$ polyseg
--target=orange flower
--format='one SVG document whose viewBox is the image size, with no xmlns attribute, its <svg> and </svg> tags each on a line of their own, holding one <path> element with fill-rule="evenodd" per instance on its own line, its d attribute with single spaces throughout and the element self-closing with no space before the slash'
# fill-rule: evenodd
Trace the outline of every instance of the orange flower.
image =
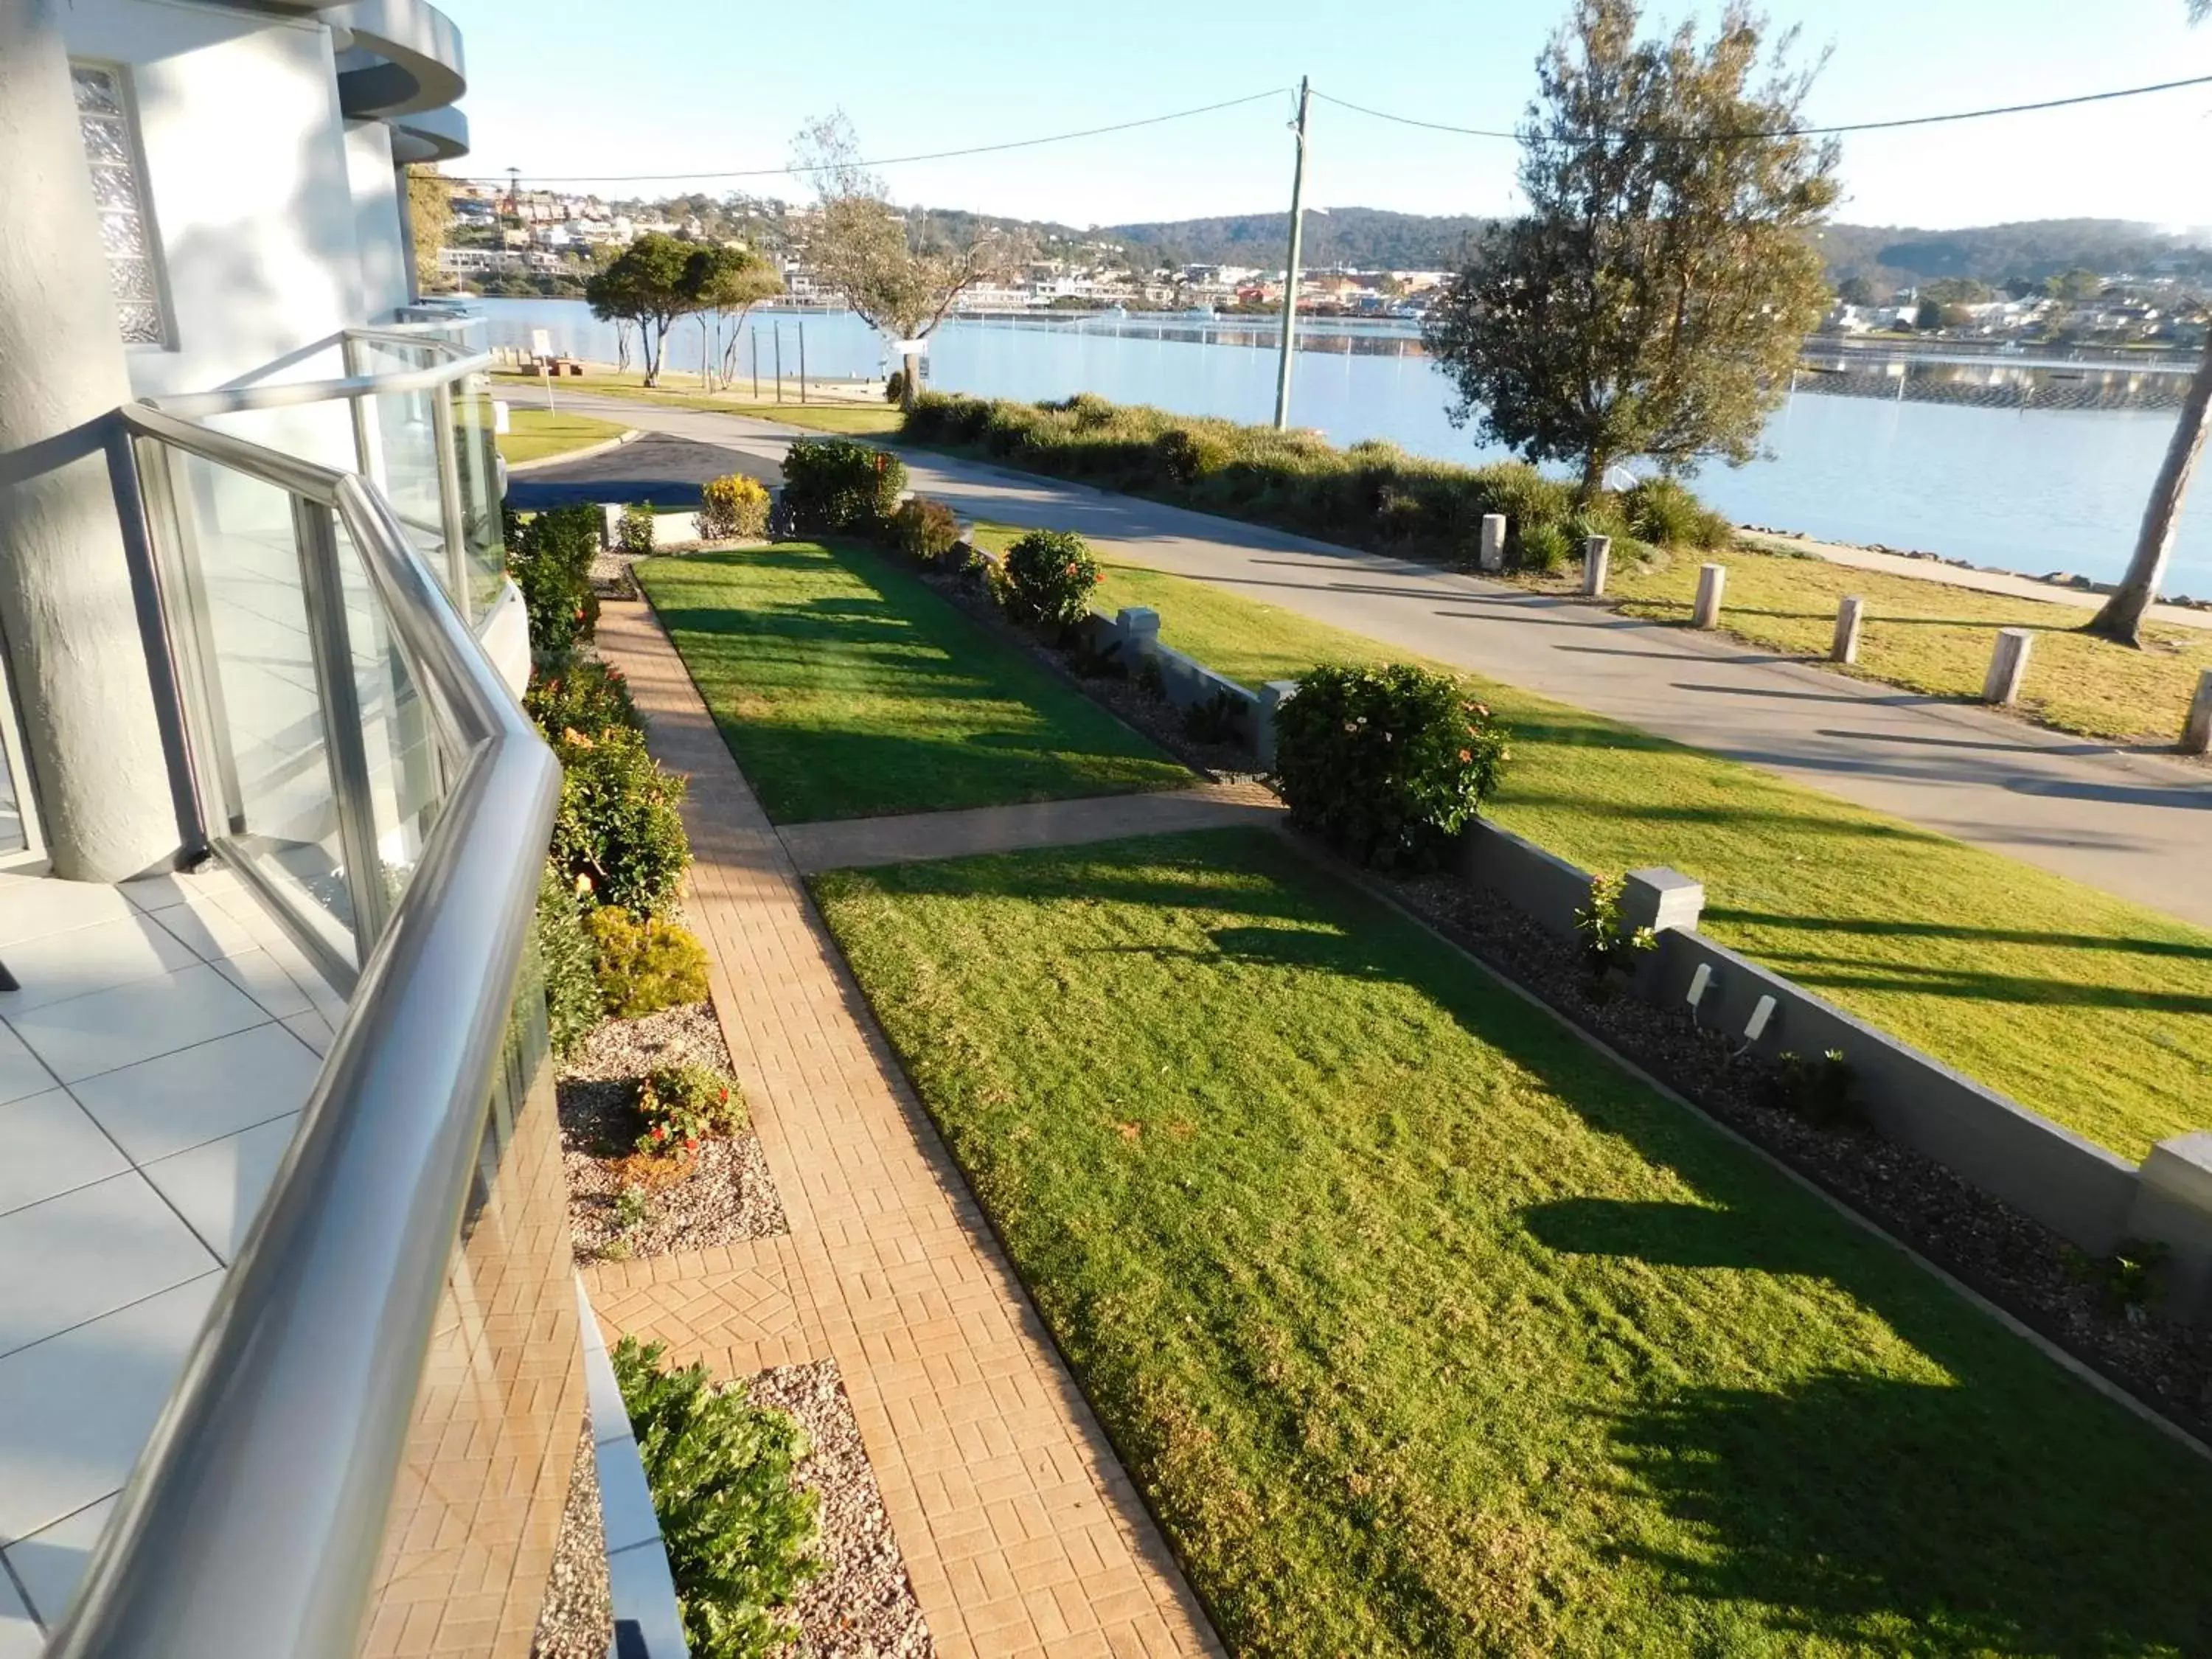
<svg viewBox="0 0 2212 1659">
<path fill-rule="evenodd" d="M 1470 750 L 1465 748 L 1459 750 L 1459 759 L 1463 763 L 1471 763 L 1473 757 Z"/>
</svg>

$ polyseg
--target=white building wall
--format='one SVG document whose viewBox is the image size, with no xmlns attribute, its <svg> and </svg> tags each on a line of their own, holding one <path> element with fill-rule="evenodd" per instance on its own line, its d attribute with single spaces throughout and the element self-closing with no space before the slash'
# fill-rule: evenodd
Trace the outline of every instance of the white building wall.
<svg viewBox="0 0 2212 1659">
<path fill-rule="evenodd" d="M 373 323 L 389 320 L 397 309 L 410 302 L 410 287 L 407 248 L 402 237 L 400 215 L 404 210 L 392 153 L 389 129 L 379 122 L 348 123 L 344 135 L 361 271 L 361 286 L 356 321 Z"/>
</svg>

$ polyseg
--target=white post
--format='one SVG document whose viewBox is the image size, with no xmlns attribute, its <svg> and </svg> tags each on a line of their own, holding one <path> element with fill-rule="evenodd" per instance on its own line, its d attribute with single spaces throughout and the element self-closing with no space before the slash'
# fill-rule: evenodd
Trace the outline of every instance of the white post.
<svg viewBox="0 0 2212 1659">
<path fill-rule="evenodd" d="M 1504 515 L 1485 514 L 1480 522 L 1478 564 L 1480 569 L 1488 573 L 1503 570 L 1507 524 Z"/>
<path fill-rule="evenodd" d="M 1862 597 L 1844 597 L 1839 605 L 1830 655 L 1832 660 L 1846 665 L 1855 664 L 1857 660 L 1865 601 Z"/>
<path fill-rule="evenodd" d="M 1610 538 L 1603 535 L 1591 535 L 1586 540 L 1583 591 L 1586 596 L 1601 597 L 1604 593 L 1609 572 Z"/>
<path fill-rule="evenodd" d="M 2185 721 L 2180 746 L 2184 752 L 2196 754 L 2212 752 L 2212 668 L 2202 672 Z"/>
<path fill-rule="evenodd" d="M 2000 629 L 1983 690 L 1983 701 L 1994 705 L 2008 706 L 2017 701 L 2030 658 L 2033 631 L 2023 628 Z"/>
<path fill-rule="evenodd" d="M 1717 627 L 1727 574 L 1725 566 L 1716 563 L 1702 564 L 1693 611 L 1692 626 L 1701 629 L 1711 629 Z"/>
</svg>

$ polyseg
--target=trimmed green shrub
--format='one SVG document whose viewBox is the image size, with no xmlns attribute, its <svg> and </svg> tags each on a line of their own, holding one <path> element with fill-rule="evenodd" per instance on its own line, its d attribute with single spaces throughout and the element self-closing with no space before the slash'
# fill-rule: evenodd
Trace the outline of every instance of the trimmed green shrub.
<svg viewBox="0 0 2212 1659">
<path fill-rule="evenodd" d="M 594 946 L 585 925 L 580 897 L 561 871 L 549 863 L 542 873 L 535 920 L 535 942 L 538 964 L 546 1002 L 551 1048 L 556 1055 L 568 1054 L 599 1024 L 605 1012 L 596 972 Z"/>
<path fill-rule="evenodd" d="M 945 503 L 917 496 L 901 504 L 890 522 L 890 538 L 893 545 L 904 555 L 919 562 L 934 563 L 945 559 L 960 542 L 960 526 L 957 515 Z"/>
<path fill-rule="evenodd" d="M 636 1151 L 655 1156 L 694 1152 L 704 1139 L 732 1133 L 748 1121 L 742 1091 L 736 1081 L 705 1066 L 688 1064 L 653 1070 L 641 1085 L 635 1108 L 645 1126 L 636 1142 Z"/>
<path fill-rule="evenodd" d="M 872 533 L 891 518 L 907 481 L 904 462 L 888 452 L 848 439 L 800 439 L 791 443 L 783 462 L 784 501 L 799 529 L 808 533 L 848 532 Z"/>
<path fill-rule="evenodd" d="M 1068 532 L 1032 530 L 1016 541 L 1005 556 L 1002 604 L 1015 621 L 1052 629 L 1073 628 L 1086 613 L 1091 593 L 1102 580 L 1096 560 L 1082 537 Z"/>
<path fill-rule="evenodd" d="M 552 855 L 569 876 L 586 878 L 595 901 L 654 916 L 671 905 L 690 855 L 678 807 L 686 790 L 684 779 L 665 771 L 648 754 L 642 734 L 626 726 L 610 726 L 592 734 L 568 727 L 551 742 L 564 770 L 551 846 Z"/>
<path fill-rule="evenodd" d="M 696 516 L 697 534 L 702 541 L 759 539 L 765 537 L 770 507 L 770 492 L 757 480 L 744 474 L 729 474 L 709 481 L 702 487 L 702 505 Z"/>
<path fill-rule="evenodd" d="M 577 657 L 534 672 L 524 698 L 525 709 L 551 743 L 569 729 L 592 735 L 615 726 L 641 731 L 644 724 L 635 708 L 625 678 L 619 668 L 596 658 Z"/>
<path fill-rule="evenodd" d="M 1406 664 L 1377 668 L 1322 665 L 1308 672 L 1278 711 L 1275 777 L 1293 820 L 1358 862 L 1390 869 L 1433 869 L 1493 790 L 1510 753 L 1504 728 L 1455 680 Z"/>
<path fill-rule="evenodd" d="M 590 569 L 600 549 L 602 522 L 599 508 L 588 503 L 545 509 L 528 519 L 517 519 L 508 543 L 508 570 L 525 603 L 527 629 L 533 653 L 543 659 L 559 659 L 593 636 L 599 604 L 590 585 Z"/>
<path fill-rule="evenodd" d="M 611 1356 L 668 1555 L 688 1645 L 695 1659 L 763 1659 L 789 1639 L 793 1626 L 775 1613 L 816 1571 L 817 1499 L 797 1487 L 793 1472 L 808 1448 L 804 1432 L 788 1414 L 751 1405 L 741 1382 L 714 1387 L 703 1364 L 677 1370 L 664 1365 L 662 1345 L 642 1346 L 625 1336 Z"/>
<path fill-rule="evenodd" d="M 1722 515 L 1704 506 L 1692 493 L 1675 479 L 1662 477 L 1643 481 L 1621 494 L 1621 505 L 1632 532 L 1643 540 L 1662 546 L 1714 549 L 1727 547 L 1733 539 L 1733 526 Z"/>
<path fill-rule="evenodd" d="M 617 1018 L 635 1018 L 668 1008 L 701 1002 L 708 996 L 708 956 L 702 945 L 685 927 L 652 917 L 638 917 L 619 906 L 607 905 L 589 913 L 583 923 L 593 949 L 596 981 L 608 1012 Z"/>
<path fill-rule="evenodd" d="M 651 503 L 634 502 L 623 507 L 617 523 L 617 544 L 622 552 L 641 556 L 652 554 L 655 548 L 656 514 Z"/>
</svg>

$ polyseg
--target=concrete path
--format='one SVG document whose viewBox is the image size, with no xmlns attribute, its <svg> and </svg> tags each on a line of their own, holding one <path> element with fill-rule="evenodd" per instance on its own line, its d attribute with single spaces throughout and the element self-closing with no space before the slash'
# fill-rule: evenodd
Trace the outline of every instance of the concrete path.
<svg viewBox="0 0 2212 1659">
<path fill-rule="evenodd" d="M 1073 529 L 1097 542 L 1104 556 L 1218 583 L 1255 598 L 1741 761 L 2212 927 L 2212 769 L 2048 732 L 1998 714 L 1854 679 L 1714 636 L 1620 616 L 1598 607 L 1133 498 L 915 451 L 906 453 L 914 487 L 971 516 Z M 738 417 L 577 396 L 569 401 L 641 427 L 712 445 L 756 465 L 774 465 L 794 429 Z"/>
<path fill-rule="evenodd" d="M 1275 826 L 1285 816 L 1279 799 L 1259 784 L 1224 784 L 1174 791 L 824 822 L 785 827 L 778 832 L 787 854 L 800 874 L 1054 846 L 1098 842 L 1127 836 L 1239 826 Z"/>
<path fill-rule="evenodd" d="M 595 1311 L 608 1331 L 666 1343 L 676 1364 L 702 1360 L 723 1377 L 827 1357 L 836 1359 L 938 1656 L 1218 1655 L 1201 1611 L 918 1102 L 800 886 L 797 872 L 736 767 L 673 649 L 644 605 L 611 604 L 599 623 L 599 649 L 627 673 L 658 758 L 691 779 L 684 811 L 695 855 L 686 913 L 708 946 L 715 1008 L 790 1226 L 787 1235 L 653 1260 L 592 1265 L 584 1274 Z"/>
</svg>

